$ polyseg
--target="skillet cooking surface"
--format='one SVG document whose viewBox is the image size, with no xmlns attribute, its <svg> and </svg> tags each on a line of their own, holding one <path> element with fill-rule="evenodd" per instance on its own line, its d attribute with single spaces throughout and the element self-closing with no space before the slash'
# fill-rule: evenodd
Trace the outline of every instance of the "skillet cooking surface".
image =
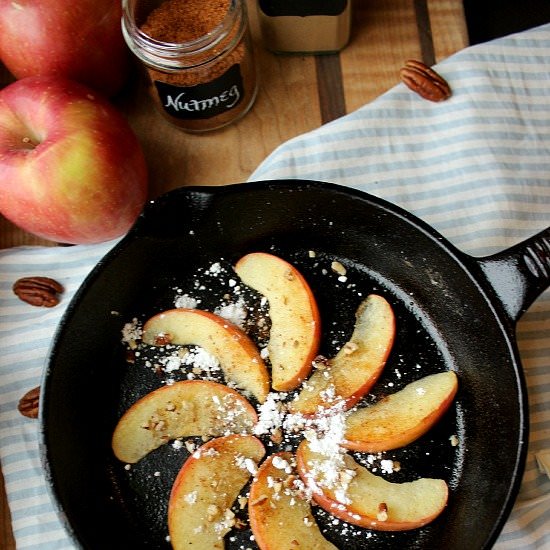
<svg viewBox="0 0 550 550">
<path fill-rule="evenodd" d="M 311 287 L 320 307 L 323 333 L 320 353 L 330 357 L 351 335 L 356 307 L 370 292 L 384 295 L 395 309 L 397 328 L 395 343 L 382 377 L 366 400 L 373 401 L 425 375 L 450 369 L 457 371 L 460 385 L 454 406 L 428 434 L 405 448 L 379 454 L 353 453 L 374 472 L 395 483 L 423 477 L 442 477 L 450 487 L 449 506 L 437 520 L 422 529 L 392 533 L 376 532 L 337 522 L 317 507 L 313 510 L 327 538 L 340 548 L 482 548 L 494 542 L 512 504 L 521 476 L 526 438 L 524 393 L 513 340 L 476 278 L 475 266 L 425 225 L 399 209 L 367 195 L 317 183 L 279 182 L 212 188 L 181 189 L 161 197 L 147 208 L 135 227 L 90 275 L 69 307 L 56 336 L 43 389 L 42 416 L 45 459 L 55 495 L 75 537 L 85 548 L 167 548 L 166 510 L 171 484 L 189 452 L 166 444 L 128 469 L 113 457 L 109 441 L 118 418 L 139 397 L 164 384 L 167 378 L 185 379 L 185 373 L 161 373 L 150 367 L 145 353 L 130 363 L 120 334 L 125 324 L 135 319 L 143 321 L 159 311 L 173 307 L 177 289 L 201 300 L 198 307 L 213 311 L 229 288 L 233 264 L 248 251 L 267 251 L 280 256 L 299 268 Z M 226 548 L 256 548 L 249 530 L 233 531 L 226 537 Z M 335 259 L 347 268 L 347 281 L 341 282 L 329 267 Z M 383 473 L 381 459 L 390 459 L 401 466 L 399 471 Z M 222 274 L 214 276 L 209 268 L 219 262 Z M 452 435 L 458 436 L 458 446 L 450 444 Z M 250 290 L 247 301 L 259 300 Z M 279 449 L 267 446 L 268 454 Z"/>
</svg>

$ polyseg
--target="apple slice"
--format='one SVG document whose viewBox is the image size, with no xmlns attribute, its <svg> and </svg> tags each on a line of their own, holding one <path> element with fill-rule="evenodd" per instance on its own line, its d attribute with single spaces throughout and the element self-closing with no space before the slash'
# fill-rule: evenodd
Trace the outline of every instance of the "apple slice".
<svg viewBox="0 0 550 550">
<path fill-rule="evenodd" d="M 172 546 L 175 550 L 192 548 L 201 549 L 224 549 L 223 538 L 235 523 L 234 516 L 231 507 L 243 488 L 257 468 L 265 453 L 264 445 L 255 436 L 231 435 L 211 440 L 203 445 L 185 461 L 173 484 L 168 505 L 168 529 Z"/>
<path fill-rule="evenodd" d="M 307 282 L 298 270 L 288 262 L 272 254 L 257 252 L 242 257 L 233 268 L 243 283 L 266 297 L 269 303 L 269 311 L 271 326 L 267 348 L 272 369 L 272 387 L 278 391 L 289 391 L 297 387 L 310 373 L 313 360 L 317 354 L 320 342 L 320 315 L 315 298 Z"/>
<path fill-rule="evenodd" d="M 294 456 L 289 452 L 280 452 L 269 457 L 261 466 L 251 486 L 248 507 L 250 524 L 256 541 L 261 550 L 274 550 L 300 548 L 320 550 L 337 550 L 337 548 L 323 537 L 314 517 L 311 512 L 310 504 L 304 497 L 304 492 L 296 472 Z"/>
<path fill-rule="evenodd" d="M 296 399 L 290 403 L 290 411 L 312 416 L 321 408 L 330 407 L 344 400 L 346 408 L 351 408 L 366 394 L 375 383 L 382 372 L 392 347 L 395 335 L 395 317 L 391 306 L 382 296 L 370 294 L 359 306 L 356 312 L 356 320 L 354 330 L 350 339 L 340 350 L 335 357 L 329 360 L 324 368 L 318 368 L 304 384 Z"/>
<path fill-rule="evenodd" d="M 343 445 L 348 449 L 373 453 L 393 449 L 407 445 L 426 433 L 441 417 L 449 408 L 457 392 L 458 382 L 456 375 L 452 370 L 427 376 L 409 384 L 399 391 L 370 406 L 351 412 L 347 418 Z"/>
<path fill-rule="evenodd" d="M 192 380 L 178 382 L 155 390 L 144 396 L 131 406 L 120 419 L 114 431 L 112 442 L 113 452 L 118 459 L 127 463 L 135 463 L 153 450 L 170 441 L 179 437 L 206 436 L 213 437 L 235 433 L 250 433 L 257 422 L 257 415 L 255 409 L 242 395 L 222 384 L 209 381 Z"/>
<path fill-rule="evenodd" d="M 225 319 L 210 312 L 196 309 L 179 308 L 165 311 L 154 316 L 145 323 L 143 329 L 142 342 L 151 345 L 164 345 L 168 344 L 187 345 L 198 345 L 217 358 L 227 379 L 235 384 L 245 392 L 250 392 L 260 403 L 264 402 L 269 391 L 269 374 L 256 345 L 240 328 Z"/>
<path fill-rule="evenodd" d="M 411 482 L 401 483 L 393 483 L 373 474 L 366 468 L 360 465 L 348 454 L 343 454 L 341 462 L 334 461 L 334 457 L 311 451 L 308 440 L 303 440 L 297 450 L 297 468 L 303 480 L 313 492 L 313 498 L 324 510 L 341 519 L 350 523 L 375 530 L 388 531 L 408 530 L 421 527 L 434 520 L 445 508 L 448 498 L 448 487 L 444 480 L 428 478 L 421 478 Z"/>
</svg>

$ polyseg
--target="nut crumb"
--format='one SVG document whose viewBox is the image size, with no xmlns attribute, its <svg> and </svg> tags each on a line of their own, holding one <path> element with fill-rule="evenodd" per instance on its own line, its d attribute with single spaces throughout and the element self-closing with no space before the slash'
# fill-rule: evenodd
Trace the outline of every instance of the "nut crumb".
<svg viewBox="0 0 550 550">
<path fill-rule="evenodd" d="M 341 263 L 337 261 L 333 261 L 331 264 L 331 269 L 336 273 L 341 276 L 345 276 L 347 272 L 346 268 Z"/>
<path fill-rule="evenodd" d="M 160 333 L 155 336 L 154 341 L 155 345 L 161 346 L 165 345 L 170 344 L 172 340 L 172 336 L 170 334 L 166 333 Z"/>
<path fill-rule="evenodd" d="M 255 506 L 264 502 L 268 499 L 268 496 L 266 495 L 261 495 L 253 501 L 249 502 L 251 506 Z"/>
<path fill-rule="evenodd" d="M 388 517 L 388 508 L 386 503 L 383 502 L 379 504 L 377 516 L 377 520 L 382 522 L 387 521 Z"/>
<path fill-rule="evenodd" d="M 213 521 L 220 512 L 219 508 L 214 504 L 210 504 L 207 508 L 206 513 L 207 515 L 206 519 L 209 521 Z"/>
<path fill-rule="evenodd" d="M 350 355 L 357 351 L 359 347 L 356 343 L 352 342 L 347 342 L 343 347 L 343 353 L 346 355 Z"/>
</svg>

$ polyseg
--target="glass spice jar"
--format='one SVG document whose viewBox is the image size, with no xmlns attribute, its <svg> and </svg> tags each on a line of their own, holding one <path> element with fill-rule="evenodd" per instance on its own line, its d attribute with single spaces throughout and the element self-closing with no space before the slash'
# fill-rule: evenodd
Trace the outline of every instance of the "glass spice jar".
<svg viewBox="0 0 550 550">
<path fill-rule="evenodd" d="M 263 41 L 266 47 L 274 53 L 320 54 L 335 53 L 343 49 L 347 44 L 350 38 L 352 0 L 257 0 L 258 15 Z"/>
<path fill-rule="evenodd" d="M 257 75 L 249 31 L 245 0 L 123 0 L 122 31 L 129 48 L 145 66 L 150 80 L 150 92 L 159 110 L 169 122 L 186 131 L 201 132 L 220 128 L 240 118 L 251 108 L 257 94 Z"/>
</svg>

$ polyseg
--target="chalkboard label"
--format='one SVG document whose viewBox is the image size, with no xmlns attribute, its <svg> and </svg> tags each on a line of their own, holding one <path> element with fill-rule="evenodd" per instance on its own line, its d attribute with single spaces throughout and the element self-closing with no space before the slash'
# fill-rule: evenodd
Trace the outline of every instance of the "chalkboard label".
<svg viewBox="0 0 550 550">
<path fill-rule="evenodd" d="M 221 114 L 237 106 L 242 100 L 244 96 L 244 88 L 240 67 L 237 63 L 222 75 L 214 80 L 193 86 L 179 86 L 158 81 L 154 82 L 163 108 L 168 115 L 179 119 L 194 120 L 210 118 Z"/>
<path fill-rule="evenodd" d="M 342 14 L 347 6 L 349 0 L 259 0 L 259 6 L 266 16 L 306 16 L 321 15 L 336 16 Z"/>
</svg>

